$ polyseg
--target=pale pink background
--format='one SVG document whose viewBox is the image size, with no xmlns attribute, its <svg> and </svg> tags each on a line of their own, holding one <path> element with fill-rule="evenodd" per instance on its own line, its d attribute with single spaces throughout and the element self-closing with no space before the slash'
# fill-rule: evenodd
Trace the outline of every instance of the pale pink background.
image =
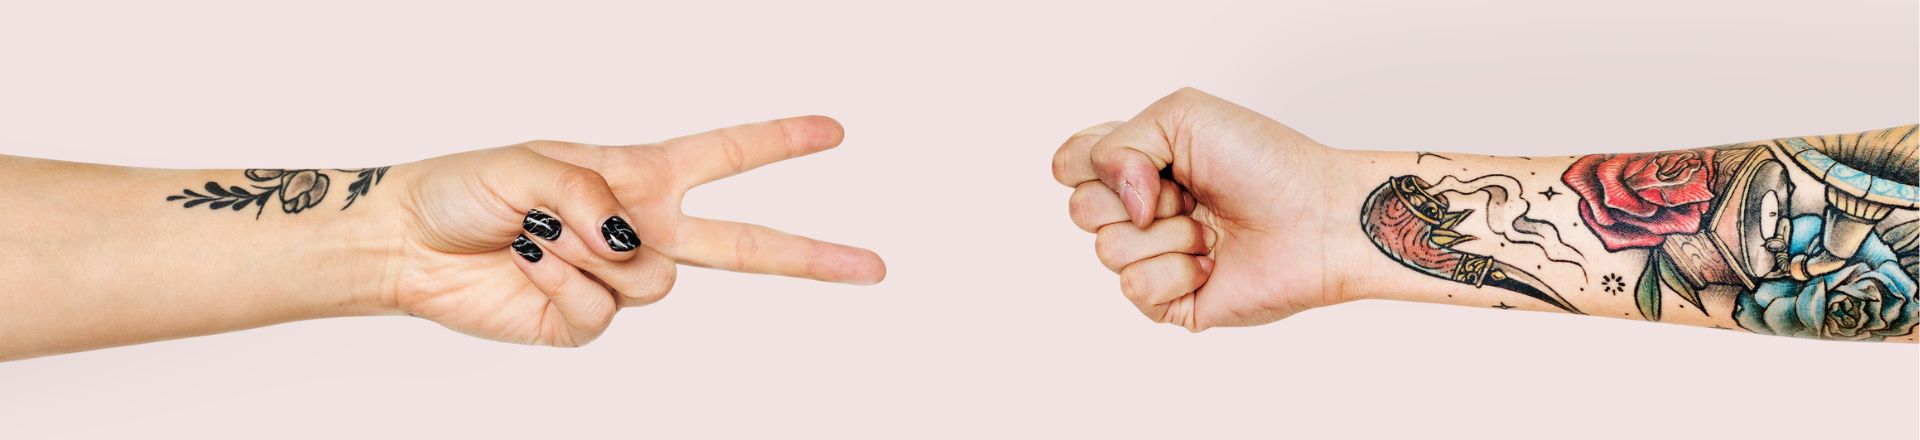
<svg viewBox="0 0 1920 440">
<path fill-rule="evenodd" d="M 194 438 L 1011 437 L 1171 438 L 1258 437 L 1884 439 L 1920 436 L 1920 351 L 1915 346 L 1812 342 L 1627 321 L 1407 303 L 1364 302 L 1306 313 L 1275 325 L 1192 334 L 1140 318 L 1064 214 L 1067 192 L 1049 179 L 1048 156 L 1064 137 L 1089 124 L 1126 117 L 1168 91 L 1190 84 L 1264 112 L 1332 146 L 1548 154 L 1696 146 L 1761 138 L 1881 128 L 1920 120 L 1917 8 L 1913 1 L 1332 1 L 1037 4 L 1029 1 L 928 4 L 803 2 L 526 6 L 471 2 L 262 5 L 258 2 L 68 3 L 0 6 L 0 153 L 156 167 L 353 166 L 393 163 L 542 137 L 600 143 L 644 142 L 729 124 L 807 113 L 834 115 L 850 129 L 841 149 L 760 170 L 693 193 L 688 210 L 872 247 L 889 259 L 890 279 L 866 288 L 687 269 L 665 303 L 623 313 L 600 342 L 575 351 L 481 342 L 408 317 L 340 319 L 0 364 L 0 438 Z M 162 196 L 172 184 L 127 188 Z"/>
</svg>

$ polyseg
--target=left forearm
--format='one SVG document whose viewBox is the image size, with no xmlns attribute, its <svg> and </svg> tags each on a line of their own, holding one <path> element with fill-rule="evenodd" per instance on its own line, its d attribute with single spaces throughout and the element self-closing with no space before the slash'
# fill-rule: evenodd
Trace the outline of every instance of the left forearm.
<svg viewBox="0 0 1920 440">
<path fill-rule="evenodd" d="M 9 245 L 0 257 L 0 278 L 10 286 L 0 293 L 6 319 L 0 319 L 0 359 L 18 358 L 234 330 L 302 319 L 381 312 L 382 257 L 392 248 L 378 232 L 382 209 L 364 201 L 342 211 L 352 173 L 319 170 L 303 179 L 252 179 L 242 170 L 189 171 L 141 169 L 0 157 L 0 175 L 7 176 L 8 186 L 0 192 L 0 202 L 16 213 L 0 218 L 0 239 Z M 226 190 L 237 186 L 250 196 L 210 194 L 209 181 Z M 328 175 L 333 185 L 313 185 L 317 175 Z M 359 197 L 386 197 L 373 190 Z"/>
</svg>

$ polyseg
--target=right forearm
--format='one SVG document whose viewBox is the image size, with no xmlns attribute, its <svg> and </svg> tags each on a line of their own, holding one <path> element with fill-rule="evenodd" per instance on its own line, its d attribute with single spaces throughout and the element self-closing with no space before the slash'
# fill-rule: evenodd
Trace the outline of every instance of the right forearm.
<svg viewBox="0 0 1920 440">
<path fill-rule="evenodd" d="M 1855 135 L 1783 139 L 1659 153 L 1517 158 L 1441 153 L 1342 152 L 1349 173 L 1329 196 L 1330 259 L 1365 269 L 1365 275 L 1346 277 L 1353 296 L 1506 308 L 1549 310 L 1750 330 L 1762 333 L 1836 339 L 1913 341 L 1920 308 L 1913 300 L 1916 258 L 1914 196 L 1897 185 L 1914 185 L 1913 125 Z M 1823 181 L 1807 171 L 1843 162 L 1867 175 L 1873 191 L 1856 193 L 1838 170 Z"/>
</svg>

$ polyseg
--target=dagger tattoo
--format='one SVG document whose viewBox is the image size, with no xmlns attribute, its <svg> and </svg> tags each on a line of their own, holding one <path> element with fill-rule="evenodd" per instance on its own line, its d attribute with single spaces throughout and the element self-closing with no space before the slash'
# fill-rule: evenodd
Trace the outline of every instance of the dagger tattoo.
<svg viewBox="0 0 1920 440">
<path fill-rule="evenodd" d="M 1453 250 L 1454 246 L 1474 240 L 1473 236 L 1461 234 L 1453 229 L 1470 215 L 1474 210 L 1449 211 L 1447 198 L 1427 193 L 1431 184 L 1415 176 L 1396 176 L 1375 189 L 1368 197 L 1361 214 L 1362 226 L 1372 243 L 1386 255 L 1405 266 L 1428 275 L 1478 287 L 1489 286 L 1517 292 L 1575 314 L 1584 314 L 1534 275 L 1488 256 Z"/>
</svg>

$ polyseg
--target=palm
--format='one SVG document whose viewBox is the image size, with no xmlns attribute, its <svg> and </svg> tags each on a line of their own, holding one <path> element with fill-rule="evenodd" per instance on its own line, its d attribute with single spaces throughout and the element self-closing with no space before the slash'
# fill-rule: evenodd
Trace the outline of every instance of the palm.
<svg viewBox="0 0 1920 440">
<path fill-rule="evenodd" d="M 433 203 L 412 203 L 405 227 L 403 250 L 406 264 L 396 297 L 403 301 L 401 308 L 460 332 L 484 338 L 513 342 L 571 346 L 563 340 L 568 333 L 556 307 L 513 264 L 514 255 L 501 249 L 521 233 L 520 219 L 523 214 L 490 193 L 471 172 L 429 173 L 410 183 L 417 194 L 433 194 Z M 463 162 L 523 158 L 534 153 L 523 148 L 512 147 L 461 154 L 437 159 L 459 165 Z"/>
<path fill-rule="evenodd" d="M 481 338 L 527 344 L 558 345 L 576 345 L 564 339 L 568 333 L 556 307 L 512 265 L 511 254 L 499 251 L 461 254 L 423 247 L 413 250 L 421 254 L 416 259 L 422 267 L 435 268 L 420 275 L 433 281 L 417 284 L 407 295 L 419 299 L 406 308 L 417 315 L 437 322 L 453 330 Z"/>
</svg>

